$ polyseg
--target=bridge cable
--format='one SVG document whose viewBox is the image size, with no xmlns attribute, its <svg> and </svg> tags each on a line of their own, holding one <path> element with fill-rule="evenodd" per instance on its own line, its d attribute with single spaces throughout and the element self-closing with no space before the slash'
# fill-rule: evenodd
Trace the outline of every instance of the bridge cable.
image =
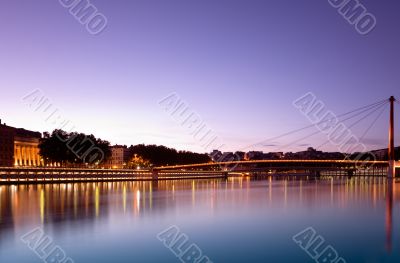
<svg viewBox="0 0 400 263">
<path fill-rule="evenodd" d="M 322 133 L 322 131 L 318 130 L 301 138 L 291 142 L 281 147 L 278 151 L 279 151 L 299 142 L 309 138 L 315 135 Z M 357 121 L 357 123 L 364 119 L 364 118 L 368 117 L 370 113 L 369 113 L 360 120 Z M 348 118 L 345 120 L 344 121 L 348 120 L 352 118 L 356 116 L 351 116 L 353 117 L 349 118 Z M 350 128 L 354 126 L 355 125 L 351 125 Z M 355 115 L 358 116 L 360 115 Z M 328 141 L 329 143 L 329 140 Z"/>
<path fill-rule="evenodd" d="M 267 139 L 255 144 L 249 146 L 242 149 L 250 148 L 261 144 L 269 141 L 278 139 L 295 133 L 314 127 L 319 124 L 321 124 L 325 122 L 331 121 L 337 118 L 343 117 L 355 112 L 365 109 L 369 109 L 388 103 L 388 99 L 386 99 L 361 107 L 356 109 L 339 115 L 330 119 L 323 120 L 319 122 L 310 125 L 297 129 L 291 131 L 278 136 Z"/>
<path fill-rule="evenodd" d="M 371 124 L 363 134 L 360 138 L 360 141 L 362 141 L 366 135 L 367 135 L 371 128 L 375 125 L 377 121 L 381 116 L 383 113 L 387 108 L 388 107 L 384 108 L 383 108 L 380 113 L 379 113 Z"/>
<path fill-rule="evenodd" d="M 368 112 L 368 114 L 372 114 L 378 110 L 386 105 L 388 105 L 388 102 L 385 102 L 375 106 L 368 109 L 366 109 L 345 119 L 342 120 L 338 119 L 338 122 L 344 122 L 353 118 L 359 116 L 364 113 Z M 366 115 L 367 118 L 370 115 Z"/>
<path fill-rule="evenodd" d="M 363 134 L 358 140 L 360 143 L 368 133 L 372 127 L 376 124 L 377 120 L 380 118 L 383 113 L 387 108 L 388 104 L 387 103 L 386 107 L 382 107 L 381 111 L 379 113 Z M 330 142 L 330 140 L 327 140 L 322 144 L 317 147 L 317 149 L 319 149 L 324 146 Z M 363 118 L 352 125 L 348 127 L 350 128 L 354 126 L 362 120 L 366 118 L 364 116 Z M 372 114 L 378 111 L 380 109 L 378 108 L 374 112 L 370 113 Z M 383 106 L 385 106 L 384 104 Z"/>
<path fill-rule="evenodd" d="M 265 143 L 270 140 L 278 139 L 307 129 L 314 127 L 318 125 L 329 121 L 334 120 L 340 117 L 343 117 L 350 114 L 362 110 L 360 109 L 364 109 L 364 110 L 349 117 L 344 120 L 341 120 L 341 122 L 348 120 L 374 108 L 381 106 L 389 102 L 387 101 L 389 100 L 385 100 L 377 103 L 371 104 L 343 114 L 341 114 L 337 116 L 330 119 L 324 120 L 321 121 L 293 131 L 291 132 L 286 133 L 282 135 L 266 140 L 260 143 Z M 253 145 L 251 146 L 255 146 L 261 144 L 259 143 L 259 144 Z M 316 133 L 311 134 L 315 136 Z"/>
<path fill-rule="evenodd" d="M 383 107 L 388 104 L 384 103 L 374 109 L 374 108 L 366 110 L 363 111 L 345 119 L 340 121 L 338 119 L 338 123 L 346 121 L 358 116 L 359 116 L 364 113 L 367 113 L 360 119 L 359 119 L 346 128 L 349 129 L 353 127 L 369 116 L 374 113 L 382 107 Z M 313 136 L 322 132 L 323 131 L 318 130 L 317 131 L 303 137 L 281 147 L 280 150 L 304 140 L 309 138 Z"/>
</svg>

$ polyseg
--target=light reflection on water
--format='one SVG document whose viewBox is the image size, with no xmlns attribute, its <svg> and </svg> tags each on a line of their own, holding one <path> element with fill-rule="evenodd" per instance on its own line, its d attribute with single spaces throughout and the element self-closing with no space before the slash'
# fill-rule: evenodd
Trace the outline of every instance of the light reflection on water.
<svg viewBox="0 0 400 263">
<path fill-rule="evenodd" d="M 220 179 L 141 182 L 119 182 L 0 186 L 0 262 L 41 262 L 20 240 L 21 235 L 40 225 L 76 262 L 94 261 L 99 262 L 180 262 L 177 258 L 157 240 L 156 234 L 173 224 L 179 226 L 203 251 L 213 262 L 294 262 L 314 262 L 292 240 L 292 236 L 309 226 L 314 228 L 349 262 L 398 262 L 400 255 L 400 224 L 399 220 L 400 184 L 383 178 L 324 178 L 320 180 L 270 177 L 265 179 L 231 178 L 227 181 Z"/>
</svg>

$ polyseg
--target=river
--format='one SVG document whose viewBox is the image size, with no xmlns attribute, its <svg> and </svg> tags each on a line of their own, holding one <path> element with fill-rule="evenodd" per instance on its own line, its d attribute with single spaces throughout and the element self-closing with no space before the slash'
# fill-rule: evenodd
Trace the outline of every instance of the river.
<svg viewBox="0 0 400 263">
<path fill-rule="evenodd" d="M 272 177 L 253 179 L 246 177 L 223 179 L 153 181 L 141 182 L 121 182 L 21 185 L 0 186 L 0 262 L 43 262 L 58 258 L 55 262 L 202 262 L 322 262 L 330 251 L 339 262 L 400 262 L 400 181 L 389 181 L 385 178 L 361 177 L 319 178 Z"/>
</svg>

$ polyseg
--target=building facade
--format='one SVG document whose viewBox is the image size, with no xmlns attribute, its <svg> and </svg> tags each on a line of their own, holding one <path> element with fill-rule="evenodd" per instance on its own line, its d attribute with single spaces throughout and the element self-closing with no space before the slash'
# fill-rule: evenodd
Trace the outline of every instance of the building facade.
<svg viewBox="0 0 400 263">
<path fill-rule="evenodd" d="M 39 146 L 41 135 L 39 132 L 34 132 L 23 129 L 15 129 L 14 146 L 14 166 L 25 166 L 32 167 L 43 166 L 44 162 L 39 153 Z"/>
<path fill-rule="evenodd" d="M 15 129 L 6 125 L 7 124 L 2 124 L 0 119 L 0 166 L 7 167 L 12 167 L 14 164 L 14 139 Z"/>
<path fill-rule="evenodd" d="M 126 167 L 128 157 L 129 154 L 127 146 L 117 145 L 113 145 L 115 146 L 111 146 L 111 156 L 107 163 L 107 168 L 116 169 L 122 169 Z"/>
<path fill-rule="evenodd" d="M 16 128 L 2 124 L 0 120 L 0 166 L 6 167 L 10 167 L 14 166 L 19 167 L 32 167 L 43 166 L 44 164 L 43 160 L 39 154 L 39 145 L 41 137 L 41 133 L 22 129 Z"/>
</svg>

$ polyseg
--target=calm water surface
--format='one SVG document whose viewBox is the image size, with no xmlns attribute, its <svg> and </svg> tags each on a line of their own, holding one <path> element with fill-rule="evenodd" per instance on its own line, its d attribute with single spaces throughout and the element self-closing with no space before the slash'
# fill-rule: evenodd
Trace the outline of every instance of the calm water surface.
<svg viewBox="0 0 400 263">
<path fill-rule="evenodd" d="M 21 236 L 40 226 L 46 235 L 52 239 L 52 244 L 60 246 L 74 262 L 181 262 L 157 237 L 158 233 L 175 224 L 189 239 L 188 245 L 195 243 L 212 262 L 316 262 L 293 241 L 291 237 L 310 226 L 325 239 L 325 245 L 331 245 L 346 262 L 400 262 L 400 181 L 392 183 L 383 178 L 328 178 L 317 180 L 270 178 L 255 180 L 247 178 L 231 178 L 227 181 L 220 179 L 192 181 L 192 180 L 150 182 L 82 183 L 73 184 L 0 186 L 0 262 L 44 262 L 21 240 Z"/>
</svg>

